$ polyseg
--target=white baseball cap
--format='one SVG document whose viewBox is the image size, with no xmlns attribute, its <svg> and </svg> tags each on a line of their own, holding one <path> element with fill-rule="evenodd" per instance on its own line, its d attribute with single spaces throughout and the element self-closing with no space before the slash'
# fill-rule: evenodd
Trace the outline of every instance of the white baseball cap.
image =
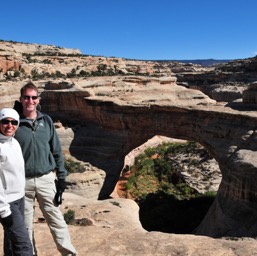
<svg viewBox="0 0 257 256">
<path fill-rule="evenodd" d="M 13 118 L 13 119 L 18 121 L 19 123 L 19 119 L 20 117 L 17 111 L 11 108 L 3 108 L 0 112 L 0 120 L 7 118 Z"/>
</svg>

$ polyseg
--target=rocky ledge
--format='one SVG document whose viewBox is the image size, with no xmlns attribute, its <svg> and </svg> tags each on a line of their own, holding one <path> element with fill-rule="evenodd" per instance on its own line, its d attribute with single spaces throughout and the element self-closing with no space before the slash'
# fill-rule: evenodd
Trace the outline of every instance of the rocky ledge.
<svg viewBox="0 0 257 256">
<path fill-rule="evenodd" d="M 121 76 L 76 77 L 59 79 L 35 80 L 35 84 L 40 88 L 42 99 L 42 110 L 50 115 L 59 125 L 57 129 L 66 155 L 70 155 L 83 162 L 91 164 L 96 170 L 87 171 L 79 177 L 69 176 L 70 184 L 80 178 L 80 190 L 70 188 L 66 194 L 62 210 L 74 209 L 77 220 L 86 219 L 87 226 L 80 225 L 70 226 L 73 241 L 80 255 L 102 255 L 107 253 L 113 255 L 133 255 L 137 254 L 150 255 L 256 255 L 257 215 L 257 159 L 256 102 L 254 81 L 257 76 L 251 68 L 251 76 L 246 74 L 240 81 L 254 84 L 248 88 L 242 87 L 234 102 L 217 102 L 195 88 L 200 85 L 181 86 L 177 84 L 179 73 L 175 76 L 167 65 L 161 74 L 166 76 L 154 77 L 146 76 L 146 72 L 156 70 L 155 63 L 140 63 L 144 76 L 136 76 L 126 75 L 138 65 L 126 62 L 126 68 L 122 69 L 123 60 L 114 60 L 120 64 L 115 67 L 123 71 Z M 137 204 L 130 200 L 110 198 L 124 166 L 125 157 L 133 150 L 157 135 L 184 140 L 196 141 L 208 150 L 218 163 L 222 175 L 216 198 L 203 221 L 196 231 L 198 236 L 166 234 L 158 232 L 148 232 L 143 229 L 139 221 Z M 47 56 L 47 60 L 38 54 L 25 57 L 21 54 L 5 49 L 1 55 L 2 79 L 0 85 L 1 107 L 13 106 L 14 100 L 19 98 L 19 88 L 29 80 L 28 74 L 50 73 L 52 68 L 54 73 L 60 70 L 73 75 L 73 69 L 81 71 L 78 64 L 88 65 L 93 59 L 77 57 L 75 62 L 72 56 Z M 45 223 L 35 223 L 40 255 L 55 255 L 56 251 Z M 17 79 L 5 80 L 5 77 L 15 77 L 15 71 L 20 70 L 22 66 L 24 74 Z M 233 75 L 231 69 L 226 83 L 238 78 L 240 71 Z M 95 189 L 87 193 L 88 183 L 94 183 Z M 186 83 L 190 77 L 184 76 L 180 83 Z M 217 80 L 213 71 L 213 81 L 221 81 L 222 76 Z M 97 61 L 110 61 L 105 58 Z M 101 67 L 99 63 L 93 68 Z M 250 60 L 247 64 L 249 70 Z M 97 177 L 92 173 L 96 171 Z"/>
<path fill-rule="evenodd" d="M 199 91 L 176 85 L 176 78 L 172 77 L 153 78 L 149 77 L 132 77 L 121 76 L 115 77 L 90 78 L 81 80 L 74 80 L 71 88 L 57 90 L 56 85 L 42 92 L 42 108 L 63 123 L 78 124 L 74 130 L 74 136 L 69 144 L 69 152 L 78 159 L 92 164 L 105 171 L 106 175 L 103 185 L 99 194 L 99 199 L 105 199 L 109 197 L 115 187 L 124 164 L 125 156 L 134 149 L 143 144 L 155 135 L 159 135 L 172 138 L 196 141 L 206 148 L 218 163 L 222 177 L 216 198 L 206 217 L 198 228 L 196 233 L 213 237 L 232 236 L 249 236 L 254 237 L 257 233 L 257 217 L 255 205 L 257 186 L 254 181 L 257 174 L 256 149 L 256 115 L 255 106 L 242 101 L 231 104 L 223 103 L 218 103 Z M 245 218 L 246 214 L 252 218 Z"/>
<path fill-rule="evenodd" d="M 138 214 L 138 206 L 134 201 L 127 199 L 110 199 L 102 201 L 91 200 L 65 192 L 64 197 L 64 202 L 61 208 L 64 213 L 70 210 L 74 210 L 77 224 L 75 225 L 69 225 L 69 229 L 72 241 L 79 255 L 98 256 L 108 255 L 115 256 L 119 256 L 126 255 L 131 256 L 138 255 L 143 256 L 171 255 L 169 256 L 186 255 L 219 256 L 252 256 L 257 255 L 257 244 L 255 238 L 241 238 L 227 237 L 215 239 L 205 236 L 184 235 L 170 234 L 158 232 L 148 232 L 143 229 L 139 221 Z M 49 229 L 42 216 L 40 210 L 36 206 L 35 227 L 35 235 L 38 253 L 39 256 L 59 255 L 52 238 Z M 3 240 L 3 233 L 1 230 L 0 235 L 0 247 L 2 246 Z"/>
</svg>

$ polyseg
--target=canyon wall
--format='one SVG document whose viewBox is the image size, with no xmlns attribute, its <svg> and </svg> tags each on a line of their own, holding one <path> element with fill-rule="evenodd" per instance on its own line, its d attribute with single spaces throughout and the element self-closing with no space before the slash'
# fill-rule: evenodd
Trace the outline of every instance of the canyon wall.
<svg viewBox="0 0 257 256">
<path fill-rule="evenodd" d="M 256 97 L 252 96 L 256 86 L 251 86 L 247 93 L 248 84 L 257 80 L 254 67 L 257 59 L 234 62 L 230 67 L 225 65 L 217 69 L 213 67 L 207 70 L 197 66 L 175 66 L 169 63 L 162 64 L 155 62 L 140 62 L 116 58 L 110 59 L 102 57 L 82 56 L 77 50 L 67 51 L 48 47 L 15 45 L 0 43 L 0 85 L 1 107 L 13 106 L 14 100 L 19 98 L 19 88 L 31 79 L 40 89 L 42 111 L 48 113 L 55 121 L 59 121 L 68 129 L 72 129 L 70 143 L 64 145 L 64 151 L 82 161 L 89 162 L 105 172 L 105 179 L 98 196 L 99 200 L 109 198 L 116 184 L 124 164 L 124 158 L 132 150 L 156 135 L 195 141 L 204 146 L 218 162 L 222 175 L 222 180 L 214 203 L 203 221 L 197 230 L 197 234 L 215 237 L 228 236 L 257 236 L 257 187 L 256 183 L 257 169 L 256 154 L 257 150 L 256 135 Z M 232 97 L 222 97 L 215 101 L 214 89 L 219 96 L 218 89 L 223 80 L 225 85 L 231 84 L 230 92 L 239 86 L 238 93 Z M 229 90 L 223 94 L 229 95 Z"/>
<path fill-rule="evenodd" d="M 242 102 L 238 102 L 231 105 L 222 103 L 218 103 L 197 90 L 188 89 L 177 85 L 175 77 L 163 78 L 138 77 L 134 78 L 121 76 L 73 81 L 73 88 L 57 90 L 45 90 L 42 94 L 42 108 L 54 118 L 68 124 L 77 124 L 74 133 L 74 137 L 69 149 L 72 155 L 83 161 L 88 161 L 105 171 L 106 175 L 105 181 L 99 195 L 99 199 L 105 199 L 109 197 L 113 190 L 123 167 L 125 157 L 130 151 L 144 143 L 155 135 L 160 135 L 172 138 L 190 140 L 198 142 L 205 147 L 218 162 L 222 175 L 222 180 L 215 201 L 204 220 L 197 230 L 197 234 L 206 235 L 215 237 L 226 236 L 255 236 L 257 232 L 257 208 L 255 203 L 257 194 L 257 186 L 255 180 L 257 178 L 256 107 Z"/>
</svg>

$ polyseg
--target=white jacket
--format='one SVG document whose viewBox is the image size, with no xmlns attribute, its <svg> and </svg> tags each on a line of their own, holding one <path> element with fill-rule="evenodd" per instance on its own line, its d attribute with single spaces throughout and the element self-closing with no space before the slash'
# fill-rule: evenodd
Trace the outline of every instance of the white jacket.
<svg viewBox="0 0 257 256">
<path fill-rule="evenodd" d="M 11 212 L 9 203 L 15 201 L 24 197 L 25 193 L 25 172 L 24 161 L 22 153 L 21 148 L 18 142 L 15 138 L 6 136 L 0 133 L 0 217 L 4 218 L 5 217 L 10 216 Z"/>
</svg>

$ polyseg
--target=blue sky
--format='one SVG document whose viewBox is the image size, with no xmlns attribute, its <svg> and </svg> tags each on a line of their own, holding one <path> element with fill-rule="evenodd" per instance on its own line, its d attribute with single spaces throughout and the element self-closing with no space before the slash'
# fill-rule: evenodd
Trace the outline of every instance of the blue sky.
<svg viewBox="0 0 257 256">
<path fill-rule="evenodd" d="M 0 39 L 28 43 L 46 44 L 69 48 L 80 49 L 83 54 L 120 57 L 132 59 L 153 60 L 169 60 L 214 59 L 236 59 L 249 58 L 257 55 L 257 0 L 251 0 L 77 0 L 69 1 L 65 0 L 59 1 L 50 0 L 38 1 L 5 1 L 1 2 L 0 29 Z"/>
</svg>

